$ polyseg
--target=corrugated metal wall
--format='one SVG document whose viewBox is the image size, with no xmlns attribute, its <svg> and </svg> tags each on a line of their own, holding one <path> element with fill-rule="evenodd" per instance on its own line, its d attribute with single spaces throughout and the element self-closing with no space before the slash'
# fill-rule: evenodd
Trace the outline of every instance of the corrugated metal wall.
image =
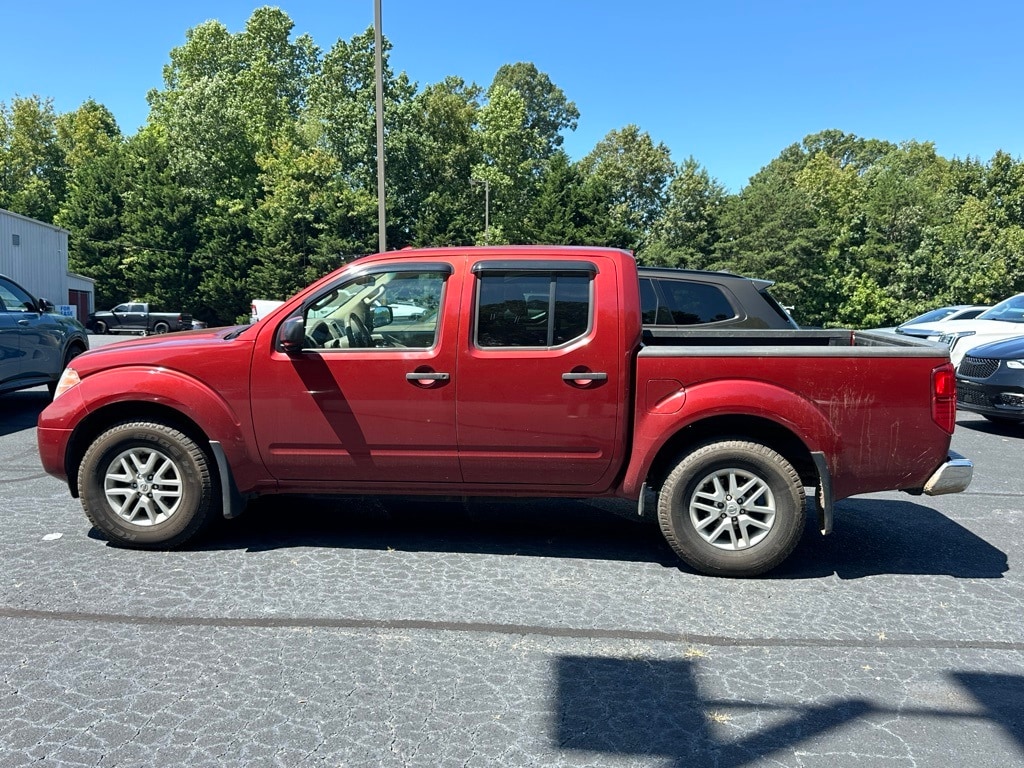
<svg viewBox="0 0 1024 768">
<path fill-rule="evenodd" d="M 69 300 L 68 251 L 68 231 L 0 209 L 0 273 L 7 275 L 37 297 L 46 298 L 56 304 L 67 304 Z"/>
</svg>

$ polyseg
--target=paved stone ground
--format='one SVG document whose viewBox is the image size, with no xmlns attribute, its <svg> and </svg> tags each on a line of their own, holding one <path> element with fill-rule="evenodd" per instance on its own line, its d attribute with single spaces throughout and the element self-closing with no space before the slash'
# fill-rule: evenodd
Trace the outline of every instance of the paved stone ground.
<svg viewBox="0 0 1024 768">
<path fill-rule="evenodd" d="M 45 403 L 44 390 L 0 397 L 0 732 L 0 766 L 763 766 L 1024 766 L 1024 578 L 1020 564 L 1024 545 L 1024 430 L 1000 430 L 964 413 L 953 446 L 976 461 L 975 482 L 966 494 L 932 499 L 885 493 L 839 503 L 835 534 L 824 539 L 810 528 L 796 553 L 780 570 L 758 580 L 736 581 L 694 575 L 678 565 L 654 525 L 615 502 L 434 503 L 372 500 L 266 499 L 186 552 L 148 553 L 117 549 L 100 539 L 59 482 L 42 474 L 35 451 L 34 420 Z"/>
</svg>

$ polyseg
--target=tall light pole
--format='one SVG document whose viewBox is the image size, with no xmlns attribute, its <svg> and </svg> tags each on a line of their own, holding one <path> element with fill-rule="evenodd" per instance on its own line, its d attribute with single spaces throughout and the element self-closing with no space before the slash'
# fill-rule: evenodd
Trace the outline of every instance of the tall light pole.
<svg viewBox="0 0 1024 768">
<path fill-rule="evenodd" d="M 379 247 L 380 252 L 386 251 L 385 190 L 385 162 L 384 139 L 383 104 L 383 70 L 382 47 L 382 23 L 381 0 L 374 0 L 375 58 L 376 102 L 377 179 Z"/>
<path fill-rule="evenodd" d="M 476 179 L 474 178 L 469 180 L 472 186 L 483 185 L 485 193 L 485 231 L 484 236 L 485 244 L 489 244 L 489 179 Z"/>
</svg>

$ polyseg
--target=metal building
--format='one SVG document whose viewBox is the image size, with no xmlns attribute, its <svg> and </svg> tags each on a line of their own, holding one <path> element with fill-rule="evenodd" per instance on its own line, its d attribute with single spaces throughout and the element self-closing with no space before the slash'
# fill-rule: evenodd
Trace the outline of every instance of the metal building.
<svg viewBox="0 0 1024 768">
<path fill-rule="evenodd" d="M 45 298 L 59 306 L 72 307 L 69 311 L 82 322 L 94 308 L 95 280 L 68 272 L 68 231 L 0 208 L 0 273 L 8 276 L 38 298 Z"/>
</svg>

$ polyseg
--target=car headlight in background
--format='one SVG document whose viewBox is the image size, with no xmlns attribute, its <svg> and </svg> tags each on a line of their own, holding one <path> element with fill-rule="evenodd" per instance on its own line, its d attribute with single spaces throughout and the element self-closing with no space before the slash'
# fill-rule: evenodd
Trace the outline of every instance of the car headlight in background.
<svg viewBox="0 0 1024 768">
<path fill-rule="evenodd" d="M 952 349 L 960 339 L 976 335 L 976 331 L 959 331 L 959 332 L 943 334 L 938 337 L 938 341 L 942 342 Z"/>
</svg>

